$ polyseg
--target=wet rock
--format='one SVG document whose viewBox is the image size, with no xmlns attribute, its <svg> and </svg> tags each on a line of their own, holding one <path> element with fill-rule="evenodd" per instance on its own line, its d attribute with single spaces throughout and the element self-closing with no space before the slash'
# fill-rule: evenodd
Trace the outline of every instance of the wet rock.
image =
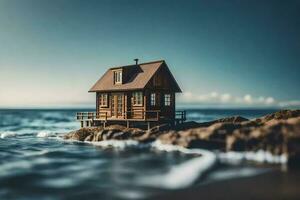
<svg viewBox="0 0 300 200">
<path fill-rule="evenodd" d="M 94 135 L 92 134 L 88 136 L 83 140 L 86 141 L 93 141 L 93 139 Z"/>
<path fill-rule="evenodd" d="M 114 132 L 114 133 L 111 139 L 120 140 L 125 140 L 130 138 L 131 134 L 128 132 L 124 132 L 120 131 L 118 132 Z"/>
<path fill-rule="evenodd" d="M 86 137 L 87 137 L 94 134 L 94 132 L 101 130 L 101 128 L 82 128 L 76 131 L 73 131 L 69 133 L 64 136 L 64 139 L 69 139 L 81 141 L 84 141 Z"/>
<path fill-rule="evenodd" d="M 239 116 L 235 116 L 231 117 L 223 118 L 213 121 L 213 123 L 239 123 L 247 121 L 249 121 L 249 119 Z"/>
<path fill-rule="evenodd" d="M 265 116 L 260 118 L 257 118 L 255 121 L 262 124 L 272 120 L 285 120 L 297 117 L 300 117 L 300 110 L 283 110 L 276 112 Z"/>
<path fill-rule="evenodd" d="M 238 116 L 230 117 L 203 123 L 191 122 L 186 122 L 175 127 L 171 127 L 166 124 L 158 126 L 146 131 L 138 128 L 127 128 L 123 126 L 115 125 L 104 128 L 83 128 L 69 133 L 64 136 L 65 139 L 70 139 L 84 141 L 121 140 L 126 140 L 131 139 L 141 142 L 148 143 L 158 139 L 164 144 L 170 144 L 177 145 L 189 148 L 193 148 L 216 149 L 224 151 L 253 151 L 264 150 L 270 152 L 275 155 L 287 155 L 291 164 L 299 163 L 300 157 L 300 110 L 282 110 L 257 119 L 251 120 Z"/>
<path fill-rule="evenodd" d="M 103 139 L 103 133 L 107 132 L 105 131 L 107 130 L 101 130 L 97 132 L 97 131 L 94 132 L 92 141 L 95 142 L 104 140 Z"/>
<path fill-rule="evenodd" d="M 263 150 L 268 151 L 276 155 L 285 154 L 291 156 L 296 154 L 300 154 L 300 117 L 284 120 L 273 120 L 262 126 L 256 128 L 250 127 L 241 129 L 237 129 L 232 135 L 227 137 L 226 144 L 226 150 L 243 151 L 250 151 Z"/>
</svg>

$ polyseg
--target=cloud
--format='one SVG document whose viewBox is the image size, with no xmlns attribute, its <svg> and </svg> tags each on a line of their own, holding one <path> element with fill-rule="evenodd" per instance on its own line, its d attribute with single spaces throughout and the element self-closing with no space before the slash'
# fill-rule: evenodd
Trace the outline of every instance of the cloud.
<svg viewBox="0 0 300 200">
<path fill-rule="evenodd" d="M 245 94 L 244 96 L 235 96 L 231 94 L 227 93 L 223 93 L 213 92 L 207 94 L 203 94 L 199 95 L 191 92 L 187 92 L 182 94 L 179 98 L 179 102 L 183 103 L 204 104 L 212 104 L 229 105 L 233 105 L 260 106 L 279 106 L 280 103 L 282 104 L 283 102 L 278 102 L 272 97 L 265 97 L 263 96 L 255 97 L 249 94 Z M 296 102 L 289 102 L 300 105 L 300 100 L 299 102 L 295 101 Z M 285 105 L 290 105 L 287 103 L 285 103 Z"/>
</svg>

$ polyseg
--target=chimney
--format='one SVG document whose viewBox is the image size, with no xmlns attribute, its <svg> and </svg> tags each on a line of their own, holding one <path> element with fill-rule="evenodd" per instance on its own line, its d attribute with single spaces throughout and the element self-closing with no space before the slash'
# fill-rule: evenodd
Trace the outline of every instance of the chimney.
<svg viewBox="0 0 300 200">
<path fill-rule="evenodd" d="M 134 59 L 136 65 L 138 65 L 138 60 L 140 59 L 135 58 L 137 59 Z"/>
</svg>

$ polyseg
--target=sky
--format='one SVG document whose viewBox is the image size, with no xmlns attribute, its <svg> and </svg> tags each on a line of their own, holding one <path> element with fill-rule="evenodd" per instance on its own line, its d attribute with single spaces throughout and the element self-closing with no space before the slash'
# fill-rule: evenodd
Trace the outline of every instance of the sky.
<svg viewBox="0 0 300 200">
<path fill-rule="evenodd" d="M 178 105 L 234 107 L 300 107 L 300 95 L 299 91 L 300 79 L 300 1 L 231 0 L 189 1 L 166 0 L 162 1 L 124 0 L 7 0 L 0 0 L 0 107 L 71 107 L 94 106 L 95 94 L 88 93 L 89 89 L 109 67 L 134 63 L 133 58 L 139 58 L 141 62 L 164 59 L 184 92 L 177 97 Z"/>
</svg>

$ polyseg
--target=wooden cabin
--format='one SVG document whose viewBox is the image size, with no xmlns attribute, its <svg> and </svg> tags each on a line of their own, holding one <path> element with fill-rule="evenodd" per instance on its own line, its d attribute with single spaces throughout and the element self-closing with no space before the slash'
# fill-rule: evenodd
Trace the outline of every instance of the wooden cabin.
<svg viewBox="0 0 300 200">
<path fill-rule="evenodd" d="M 104 126 L 108 124 L 124 124 L 128 127 L 142 122 L 146 122 L 149 129 L 152 124 L 154 125 L 165 123 L 173 124 L 183 122 L 185 119 L 185 112 L 179 112 L 175 110 L 176 94 L 181 92 L 180 88 L 164 60 L 142 63 L 138 63 L 138 59 L 135 59 L 135 64 L 131 65 L 115 67 L 108 69 L 104 75 L 95 83 L 89 91 L 96 93 L 96 113 L 77 113 L 77 119 L 81 121 L 81 126 Z"/>
</svg>

